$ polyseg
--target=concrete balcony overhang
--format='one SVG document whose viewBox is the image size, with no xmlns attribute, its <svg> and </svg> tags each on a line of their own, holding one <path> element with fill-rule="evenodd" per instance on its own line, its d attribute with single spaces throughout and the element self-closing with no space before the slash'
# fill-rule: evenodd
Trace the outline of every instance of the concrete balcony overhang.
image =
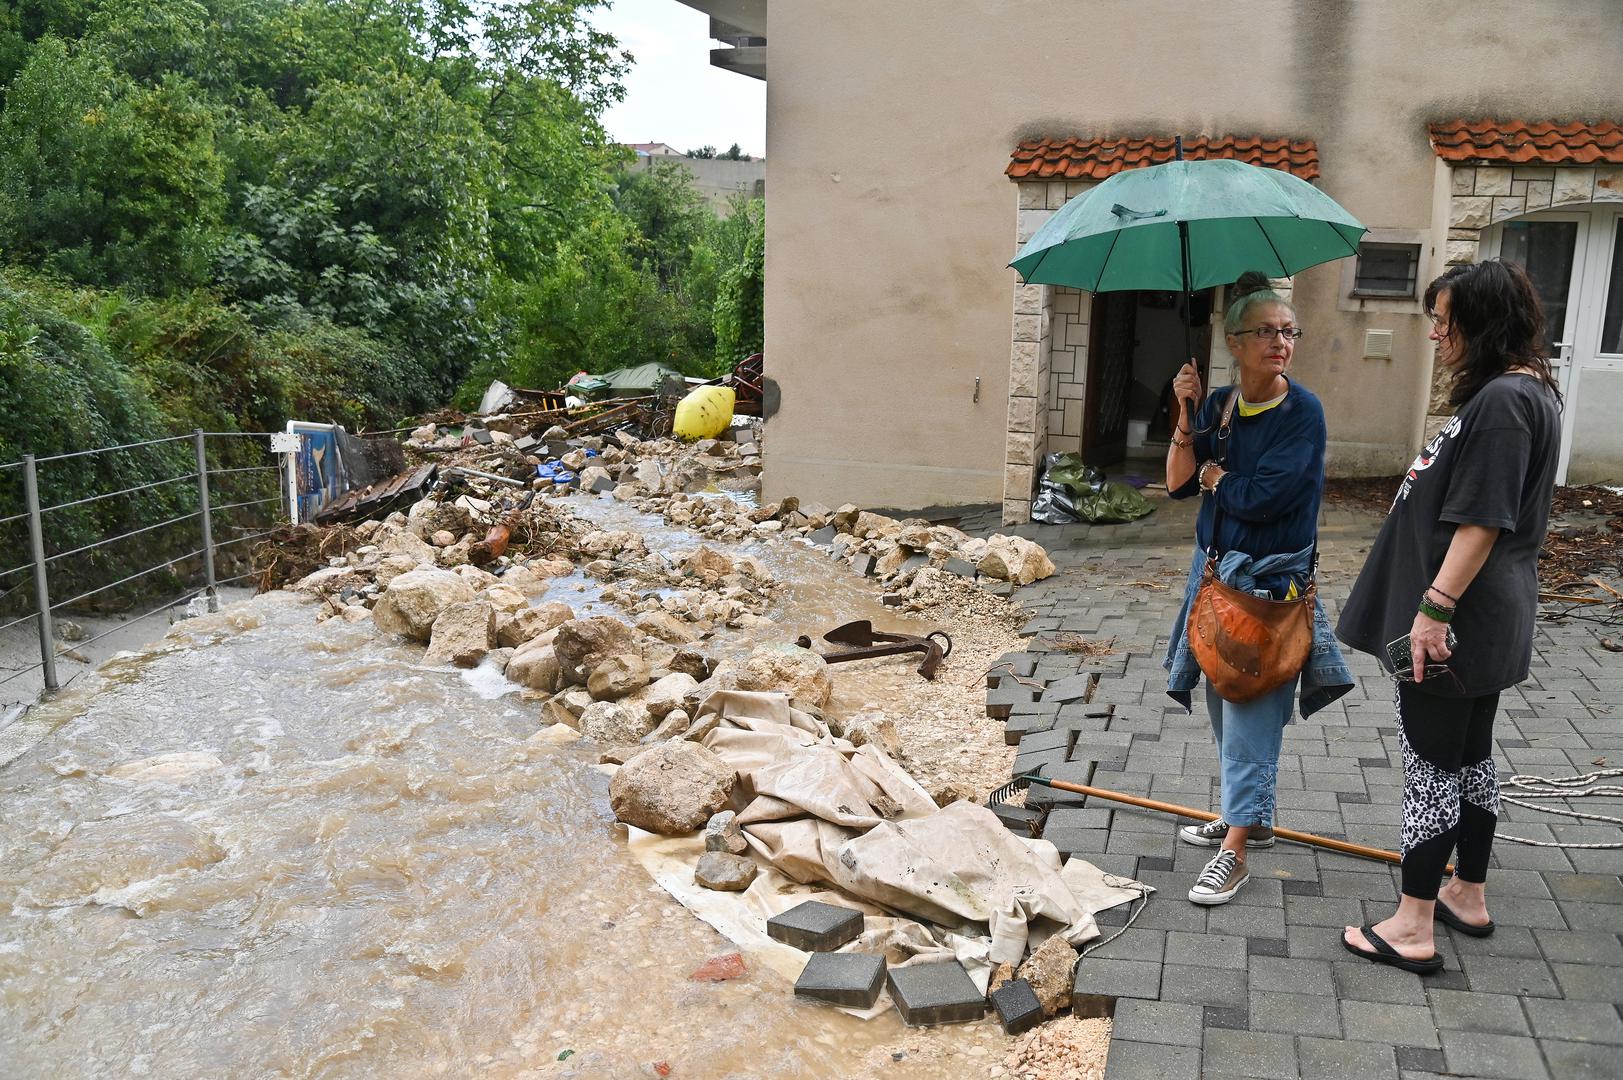
<svg viewBox="0 0 1623 1080">
<path fill-rule="evenodd" d="M 678 0 L 683 4 L 710 16 L 710 36 L 728 46 L 711 50 L 711 64 L 716 67 L 765 81 L 767 77 L 767 0 Z"/>
</svg>

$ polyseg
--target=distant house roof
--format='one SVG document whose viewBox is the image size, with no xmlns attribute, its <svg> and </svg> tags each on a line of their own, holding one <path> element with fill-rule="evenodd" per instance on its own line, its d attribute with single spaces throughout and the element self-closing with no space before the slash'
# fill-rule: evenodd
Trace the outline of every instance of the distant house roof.
<svg viewBox="0 0 1623 1080">
<path fill-rule="evenodd" d="M 1101 180 L 1127 169 L 1174 160 L 1174 140 L 1170 137 L 1129 136 L 1027 140 L 1018 145 L 1005 172 L 1012 180 Z M 1320 175 L 1316 141 L 1269 137 L 1224 135 L 1216 137 L 1198 136 L 1184 139 L 1185 159 L 1235 159 L 1255 165 L 1281 169 L 1308 181 Z"/>
<path fill-rule="evenodd" d="M 640 143 L 622 144 L 633 150 L 640 155 L 649 156 L 682 156 L 682 152 L 667 144 L 660 142 L 652 142 L 648 143 Z"/>
<path fill-rule="evenodd" d="M 1472 121 L 1460 119 L 1429 125 L 1431 143 L 1437 155 L 1445 161 L 1456 163 L 1478 162 L 1551 165 L 1611 163 L 1623 163 L 1623 128 L 1615 121 L 1558 123 L 1487 119 Z"/>
</svg>

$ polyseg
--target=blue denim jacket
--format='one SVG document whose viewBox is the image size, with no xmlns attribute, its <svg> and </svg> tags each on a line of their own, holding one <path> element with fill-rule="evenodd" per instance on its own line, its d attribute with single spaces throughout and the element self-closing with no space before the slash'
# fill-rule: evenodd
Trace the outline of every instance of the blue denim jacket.
<svg viewBox="0 0 1623 1080">
<path fill-rule="evenodd" d="M 1299 684 L 1299 710 L 1304 719 L 1345 694 L 1353 687 L 1353 678 L 1345 663 L 1321 602 L 1315 598 L 1313 644 Z M 1193 693 L 1202 673 L 1185 637 L 1188 614 L 1203 575 L 1207 553 L 1196 548 L 1182 605 L 1172 628 L 1163 666 L 1169 671 L 1167 694 L 1189 711 Z M 1217 571 L 1223 583 L 1245 591 L 1254 591 L 1257 579 L 1289 574 L 1304 579 L 1311 573 L 1312 547 L 1292 554 L 1269 556 L 1256 560 L 1242 552 L 1230 551 L 1219 560 Z"/>
</svg>

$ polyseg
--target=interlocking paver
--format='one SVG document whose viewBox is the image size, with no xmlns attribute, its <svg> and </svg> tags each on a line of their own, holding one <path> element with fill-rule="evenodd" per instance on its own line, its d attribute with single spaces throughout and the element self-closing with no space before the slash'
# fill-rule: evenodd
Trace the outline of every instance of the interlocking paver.
<svg viewBox="0 0 1623 1080">
<path fill-rule="evenodd" d="M 1607 1055 L 1623 1044 L 1623 850 L 1497 845 L 1490 875 L 1490 906 L 1500 929 L 1487 940 L 1463 936 L 1438 924 L 1436 941 L 1447 963 L 1443 973 L 1426 979 L 1352 958 L 1340 945 L 1341 926 L 1379 920 L 1390 914 L 1399 892 L 1395 866 L 1289 844 L 1251 855 L 1252 881 L 1234 902 L 1211 910 L 1188 904 L 1183 895 L 1212 851 L 1175 842 L 1176 820 L 1035 786 L 1031 805 L 1052 806 L 1048 835 L 1108 871 L 1132 874 L 1160 889 L 1119 940 L 1078 964 L 1078 989 L 1119 999 L 1108 1076 L 1420 1076 L 1451 1070 L 1485 1075 L 1613 1075 L 1623 1073 Z M 1202 693 L 1190 714 L 1163 695 L 1161 659 L 1187 564 L 1195 502 L 1157 501 L 1157 513 L 1129 526 L 1038 526 L 1029 531 L 1048 548 L 1059 572 L 1015 599 L 1029 609 L 1033 629 L 1057 627 L 1058 633 L 1116 636 L 1116 653 L 1087 660 L 1054 649 L 1055 630 L 1042 629 L 1027 642 L 1031 673 L 1068 696 L 1098 678 L 1088 702 L 1011 701 L 1011 744 L 1034 732 L 1075 731 L 1074 776 L 1095 785 L 1194 807 L 1216 809 L 1219 774 Z M 1334 705 L 1285 729 L 1277 790 L 1280 824 L 1393 849 L 1400 839 L 1401 750 L 1392 711 L 1392 685 L 1371 656 L 1345 654 L 1359 685 Z M 1623 727 L 1611 703 L 1623 699 L 1617 657 L 1599 647 L 1599 627 L 1542 621 L 1535 631 L 1535 658 L 1527 683 L 1505 692 L 1495 730 L 1501 776 L 1517 770 L 1560 776 L 1593 770 L 1596 757 L 1623 758 Z M 1321 517 L 1321 590 L 1333 621 L 1380 521 L 1374 515 L 1329 506 Z M 1569 821 L 1506 804 L 1500 831 L 1543 841 L 1618 842 L 1623 828 Z M 996 512 L 965 519 L 964 528 L 985 534 L 998 530 Z M 1585 799 L 1594 812 L 1623 816 L 1623 800 Z M 1160 592 L 1125 585 L 1174 571 Z M 1101 927 L 1122 927 L 1126 909 L 1100 913 Z M 1276 1048 L 1275 1057 L 1246 1057 L 1247 1050 Z M 1382 1045 L 1360 1028 L 1381 1028 Z"/>
</svg>

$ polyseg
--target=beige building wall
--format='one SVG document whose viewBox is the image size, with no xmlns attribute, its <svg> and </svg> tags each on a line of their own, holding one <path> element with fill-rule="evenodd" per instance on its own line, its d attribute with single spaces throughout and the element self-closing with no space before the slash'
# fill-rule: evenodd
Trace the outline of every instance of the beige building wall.
<svg viewBox="0 0 1623 1080">
<path fill-rule="evenodd" d="M 1426 122 L 1464 116 L 1580 118 L 1623 114 L 1623 21 L 1618 0 L 1407 2 L 1284 0 L 1196 4 L 1163 0 L 1001 0 L 896 0 L 883 4 L 822 0 L 815 4 L 775 3 L 769 13 L 768 132 L 773 203 L 767 226 L 767 372 L 783 393 L 766 442 L 765 494 L 896 507 L 996 502 L 1003 494 L 1011 340 L 1049 340 L 1052 301 L 1018 313 L 1011 303 L 1018 192 L 1003 172 L 1018 139 L 1072 135 L 1267 134 L 1316 139 L 1321 161 L 1320 186 L 1372 228 L 1430 235 L 1421 280 L 1443 266 L 1447 200 Z M 1331 469 L 1346 474 L 1398 471 L 1413 453 L 1426 409 L 1432 355 L 1418 304 L 1349 301 L 1336 264 L 1299 274 L 1294 293 L 1310 336 L 1298 352 L 1295 374 L 1327 403 Z M 1365 328 L 1394 331 L 1392 360 L 1362 358 Z"/>
</svg>

